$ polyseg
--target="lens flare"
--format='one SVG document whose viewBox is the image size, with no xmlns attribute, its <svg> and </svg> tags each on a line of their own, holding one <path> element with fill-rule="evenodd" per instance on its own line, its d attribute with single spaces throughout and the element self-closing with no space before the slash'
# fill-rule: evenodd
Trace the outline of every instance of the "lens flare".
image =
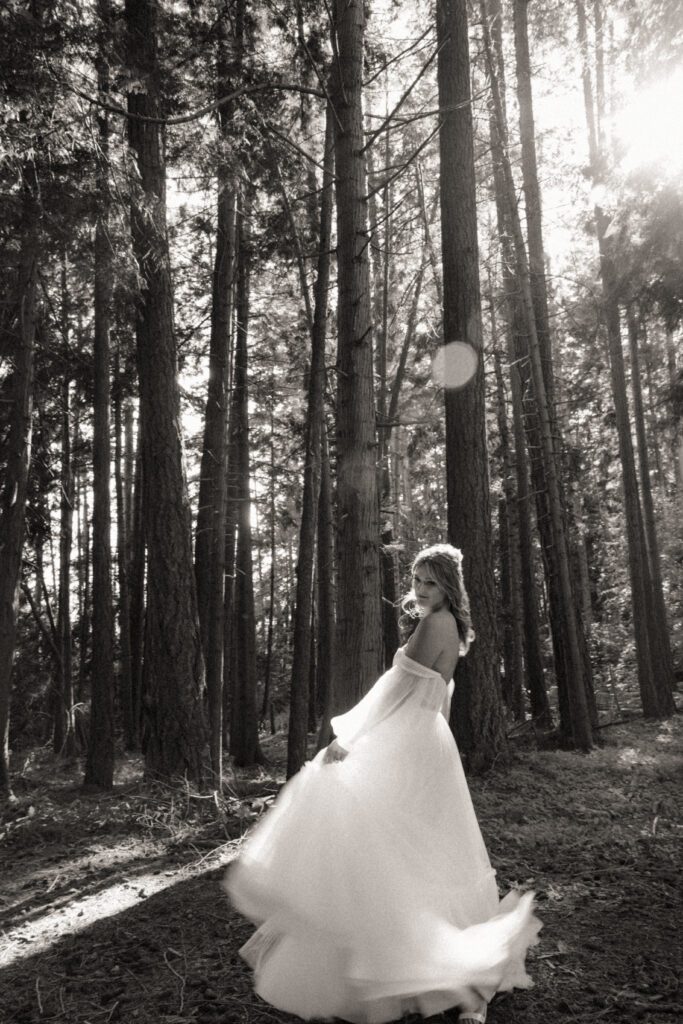
<svg viewBox="0 0 683 1024">
<path fill-rule="evenodd" d="M 476 372 L 479 360 L 477 351 L 468 343 L 460 341 L 454 341 L 440 347 L 434 357 L 432 365 L 432 378 L 437 385 L 449 390 L 457 390 L 466 386 L 473 378 Z"/>
</svg>

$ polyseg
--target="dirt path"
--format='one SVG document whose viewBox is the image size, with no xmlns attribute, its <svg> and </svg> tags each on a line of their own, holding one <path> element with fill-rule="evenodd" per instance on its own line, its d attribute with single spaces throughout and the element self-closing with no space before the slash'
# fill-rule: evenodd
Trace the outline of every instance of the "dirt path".
<svg viewBox="0 0 683 1024">
<path fill-rule="evenodd" d="M 76 788 L 76 773 L 56 772 L 49 761 L 27 769 L 25 789 L 0 825 L 0 1022 L 14 1024 L 54 1021 L 64 1024 L 180 1024 L 216 1022 L 254 1024 L 293 1020 L 262 1003 L 251 991 L 249 974 L 237 953 L 252 929 L 230 910 L 218 886 L 223 867 L 239 846 L 240 836 L 282 779 L 264 774 L 238 777 L 233 798 L 220 808 L 192 794 L 150 789 L 135 781 L 141 765 L 127 761 L 115 793 L 105 798 L 84 795 Z M 635 723 L 606 730 L 607 746 L 587 756 L 558 752 L 518 752 L 511 768 L 472 782 L 473 796 L 502 890 L 515 886 L 535 888 L 545 928 L 529 962 L 536 989 L 496 998 L 490 1012 L 490 1024 L 558 1024 L 564 1022 L 675 1024 L 683 1018 L 681 995 L 676 986 L 680 959 L 680 875 L 683 726 L 678 722 Z M 276 740 L 271 756 L 282 753 Z"/>
</svg>

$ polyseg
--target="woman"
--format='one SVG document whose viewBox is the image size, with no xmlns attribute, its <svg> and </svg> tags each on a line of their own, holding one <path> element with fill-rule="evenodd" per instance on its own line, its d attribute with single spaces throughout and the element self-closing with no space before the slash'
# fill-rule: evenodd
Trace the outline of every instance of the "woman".
<svg viewBox="0 0 683 1024">
<path fill-rule="evenodd" d="M 492 868 L 480 832 L 448 719 L 455 665 L 473 640 L 467 594 L 463 583 L 460 552 L 447 544 L 420 551 L 413 565 L 413 590 L 405 606 L 419 621 L 407 644 L 397 652 L 392 666 L 353 709 L 331 720 L 336 739 L 284 787 L 274 806 L 251 835 L 241 856 L 228 872 L 225 887 L 238 910 L 260 926 L 240 952 L 255 971 L 255 990 L 272 1005 L 307 1019 L 335 1017 L 362 1024 L 396 1021 L 408 1011 L 430 1016 L 457 1005 L 463 1024 L 485 1021 L 487 1003 L 496 991 L 532 985 L 523 967 L 527 947 L 535 941 L 540 925 L 532 912 L 532 895 L 511 893 L 500 904 Z"/>
</svg>

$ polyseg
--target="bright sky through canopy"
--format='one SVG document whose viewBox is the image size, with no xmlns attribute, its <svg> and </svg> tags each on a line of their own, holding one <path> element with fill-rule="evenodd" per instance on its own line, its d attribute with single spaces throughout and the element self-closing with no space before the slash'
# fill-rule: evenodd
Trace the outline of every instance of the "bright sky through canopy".
<svg viewBox="0 0 683 1024">
<path fill-rule="evenodd" d="M 614 130 L 617 141 L 624 147 L 624 155 L 621 162 L 624 170 L 632 171 L 649 166 L 656 168 L 663 178 L 671 179 L 683 175 L 683 119 L 681 115 L 681 104 L 683 100 L 683 69 L 679 69 L 666 79 L 658 81 L 639 91 L 634 92 L 614 119 Z"/>
</svg>

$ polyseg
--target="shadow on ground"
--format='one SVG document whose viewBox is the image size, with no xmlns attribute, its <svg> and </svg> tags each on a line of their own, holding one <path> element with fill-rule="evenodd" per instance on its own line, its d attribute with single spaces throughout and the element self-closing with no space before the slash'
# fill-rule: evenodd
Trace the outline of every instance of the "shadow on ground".
<svg viewBox="0 0 683 1024">
<path fill-rule="evenodd" d="M 148 794 L 142 785 L 104 798 L 68 801 L 52 799 L 48 778 L 35 785 L 3 831 L 0 960 L 0 1022 L 14 1024 L 54 1021 L 64 1024 L 180 1024 L 217 1022 L 251 1024 L 294 1020 L 261 1002 L 251 991 L 249 972 L 237 953 L 252 928 L 231 911 L 219 886 L 223 866 L 236 852 L 243 823 L 249 823 L 244 800 L 236 801 L 237 821 L 173 817 L 168 807 L 150 811 L 160 794 Z M 535 888 L 544 929 L 529 959 L 535 990 L 498 997 L 490 1009 L 490 1024 L 559 1024 L 584 1022 L 674 1024 L 683 1014 L 676 982 L 680 945 L 676 889 L 681 833 L 680 803 L 683 729 L 678 721 L 634 724 L 609 730 L 607 746 L 586 756 L 562 752 L 518 752 L 511 766 L 472 781 L 473 796 L 503 892 L 512 886 Z M 275 769 L 245 779 L 250 801 L 273 792 L 282 778 Z M 270 750 L 278 758 L 277 739 Z"/>
</svg>

